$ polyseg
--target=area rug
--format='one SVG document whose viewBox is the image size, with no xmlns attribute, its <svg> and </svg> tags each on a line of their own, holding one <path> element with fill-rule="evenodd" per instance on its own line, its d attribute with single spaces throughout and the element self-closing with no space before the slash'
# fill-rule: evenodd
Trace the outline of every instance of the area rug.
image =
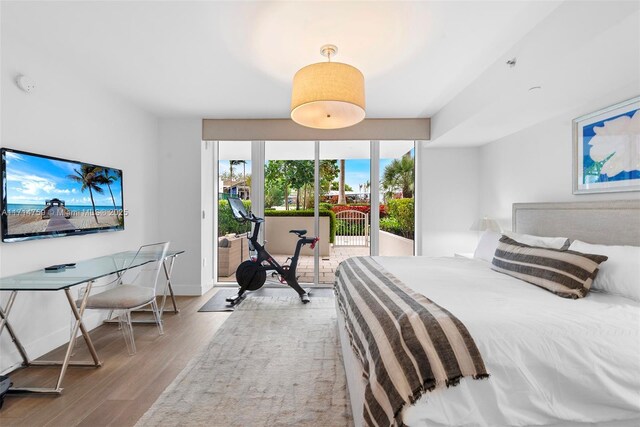
<svg viewBox="0 0 640 427">
<path fill-rule="evenodd" d="M 336 427 L 353 425 L 347 394 L 345 373 L 340 352 L 334 299 L 330 297 L 317 297 L 304 306 L 295 295 L 284 297 L 249 297 L 232 313 L 202 352 L 194 357 L 185 368 L 138 422 L 137 426 L 328 426 Z"/>
<path fill-rule="evenodd" d="M 234 312 L 234 308 L 225 299 L 236 295 L 238 291 L 238 286 L 231 288 L 221 288 L 197 311 L 202 312 Z M 281 285 L 277 287 L 269 287 L 265 286 L 256 291 L 248 291 L 246 296 L 275 297 L 287 297 L 292 295 L 296 295 L 294 290 L 285 286 Z M 310 291 L 312 301 L 315 297 L 331 297 L 333 294 L 333 288 L 312 288 Z"/>
</svg>

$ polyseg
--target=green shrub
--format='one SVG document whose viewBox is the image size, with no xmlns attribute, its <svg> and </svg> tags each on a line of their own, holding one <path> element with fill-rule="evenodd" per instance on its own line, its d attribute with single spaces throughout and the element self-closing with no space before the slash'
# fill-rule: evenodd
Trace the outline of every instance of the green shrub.
<svg viewBox="0 0 640 427">
<path fill-rule="evenodd" d="M 218 205 L 218 237 L 228 234 L 240 234 L 245 233 L 251 230 L 251 224 L 248 222 L 242 223 L 236 220 L 233 216 L 228 200 L 219 200 Z M 247 200 L 242 202 L 248 212 L 251 207 L 251 202 Z"/>
<path fill-rule="evenodd" d="M 280 206 L 284 204 L 284 189 L 278 186 L 265 186 L 265 207 L 268 208 L 275 206 Z"/>
<path fill-rule="evenodd" d="M 219 200 L 218 215 L 218 235 L 223 236 L 227 234 L 241 234 L 251 231 L 251 223 L 247 222 L 243 223 L 236 221 L 232 214 L 231 209 L 227 200 Z M 265 216 L 305 216 L 314 217 L 314 211 L 311 209 L 307 210 L 265 210 Z M 335 213 L 330 210 L 319 209 L 319 217 L 328 216 L 330 224 L 330 243 L 334 243 L 337 228 Z M 242 201 L 247 211 L 250 211 L 251 205 L 251 201 Z"/>
<path fill-rule="evenodd" d="M 393 199 L 388 202 L 388 217 L 383 219 L 388 220 L 385 224 L 398 231 L 385 230 L 402 236 L 409 239 L 414 239 L 415 217 L 415 206 L 413 198 L 404 198 L 402 199 Z"/>
<path fill-rule="evenodd" d="M 331 203 L 321 202 L 319 205 L 319 210 L 331 210 L 333 206 Z"/>
<path fill-rule="evenodd" d="M 387 232 L 398 235 L 402 235 L 401 228 L 397 219 L 390 217 L 380 218 L 380 229 Z"/>
<path fill-rule="evenodd" d="M 265 217 L 272 216 L 278 216 L 282 217 L 291 216 L 297 216 L 314 217 L 314 210 L 309 209 L 307 210 L 265 210 Z M 330 243 L 335 243 L 336 227 L 337 227 L 335 213 L 329 210 L 319 210 L 319 217 L 327 216 L 329 217 L 330 229 Z"/>
<path fill-rule="evenodd" d="M 337 221 L 336 234 L 340 236 L 365 236 L 367 231 L 365 228 L 366 227 L 364 222 L 356 221 L 350 221 L 339 219 Z"/>
</svg>

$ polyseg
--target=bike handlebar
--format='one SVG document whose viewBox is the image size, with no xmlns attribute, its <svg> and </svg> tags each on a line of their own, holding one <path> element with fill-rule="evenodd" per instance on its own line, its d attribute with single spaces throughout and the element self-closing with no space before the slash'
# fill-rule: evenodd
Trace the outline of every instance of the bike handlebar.
<svg viewBox="0 0 640 427">
<path fill-rule="evenodd" d="M 310 248 L 313 249 L 314 249 L 316 245 L 319 240 L 318 236 L 317 238 L 316 236 L 313 240 L 312 238 L 312 243 L 310 244 Z"/>
<path fill-rule="evenodd" d="M 246 221 L 248 221 L 256 223 L 260 223 L 264 222 L 264 218 L 260 218 L 255 216 L 254 214 L 250 212 L 248 217 L 241 212 L 238 212 L 239 215 Z"/>
</svg>

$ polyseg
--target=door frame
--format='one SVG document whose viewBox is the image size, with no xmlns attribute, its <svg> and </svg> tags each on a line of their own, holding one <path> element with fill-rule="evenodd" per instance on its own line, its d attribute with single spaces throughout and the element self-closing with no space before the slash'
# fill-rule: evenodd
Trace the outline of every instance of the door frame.
<svg viewBox="0 0 640 427">
<path fill-rule="evenodd" d="M 203 293 L 214 286 L 229 286 L 232 282 L 218 282 L 216 237 L 218 233 L 218 209 L 214 208 L 215 204 L 219 199 L 219 191 L 217 183 L 219 172 L 219 141 L 205 141 L 202 145 L 201 175 L 202 179 L 201 194 L 202 213 L 201 218 L 201 247 L 202 261 L 201 282 L 203 286 Z M 379 253 L 379 208 L 374 208 L 380 205 L 380 190 L 379 179 L 372 179 L 380 174 L 380 140 L 370 140 L 370 202 L 371 210 L 370 255 L 376 257 Z M 252 211 L 258 216 L 264 217 L 264 186 L 265 140 L 251 141 L 251 168 L 252 178 L 251 189 Z M 414 256 L 420 256 L 422 252 L 421 222 L 419 212 L 422 200 L 421 187 L 422 172 L 420 166 L 423 159 L 420 141 L 414 141 Z M 314 229 L 314 235 L 319 235 L 319 179 L 320 145 L 323 141 L 315 139 L 314 144 Z M 316 247 L 314 251 L 314 285 L 319 284 L 319 272 L 320 260 L 319 251 Z"/>
</svg>

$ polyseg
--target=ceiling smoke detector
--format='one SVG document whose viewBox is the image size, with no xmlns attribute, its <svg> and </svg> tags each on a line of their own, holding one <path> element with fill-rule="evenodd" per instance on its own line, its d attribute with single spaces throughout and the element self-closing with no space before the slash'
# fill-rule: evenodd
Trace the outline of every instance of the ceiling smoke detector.
<svg viewBox="0 0 640 427">
<path fill-rule="evenodd" d="M 28 77 L 23 75 L 19 75 L 16 79 L 16 83 L 18 87 L 22 90 L 27 93 L 30 93 L 34 91 L 36 87 L 36 83 L 32 79 Z"/>
</svg>

